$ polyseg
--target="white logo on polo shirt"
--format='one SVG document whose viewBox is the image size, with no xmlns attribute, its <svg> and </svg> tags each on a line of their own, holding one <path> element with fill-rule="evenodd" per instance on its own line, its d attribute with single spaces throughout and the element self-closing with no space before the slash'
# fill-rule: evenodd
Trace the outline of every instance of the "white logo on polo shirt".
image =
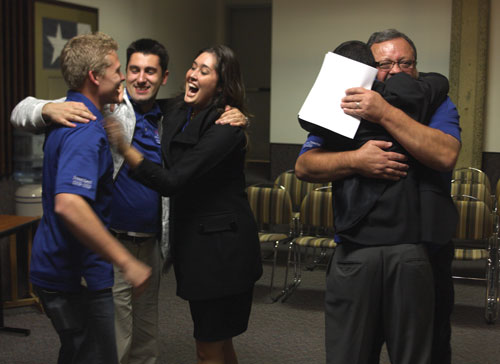
<svg viewBox="0 0 500 364">
<path fill-rule="evenodd" d="M 72 185 L 80 187 L 87 189 L 91 189 L 92 187 L 92 180 L 89 180 L 82 177 L 77 176 L 73 176 L 72 183 Z"/>
</svg>

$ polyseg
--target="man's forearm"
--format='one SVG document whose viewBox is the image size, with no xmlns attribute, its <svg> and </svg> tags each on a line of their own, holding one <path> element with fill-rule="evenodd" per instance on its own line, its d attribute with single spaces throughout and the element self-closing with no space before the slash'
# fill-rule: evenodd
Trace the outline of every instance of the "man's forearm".
<svg viewBox="0 0 500 364">
<path fill-rule="evenodd" d="M 396 181 L 405 176 L 407 172 L 406 155 L 385 150 L 391 147 L 392 143 L 378 140 L 370 140 L 357 150 L 336 152 L 318 148 L 312 149 L 304 153 L 297 159 L 295 171 L 298 178 L 311 182 L 325 182 L 339 180 L 355 174 L 370 178 L 386 179 Z"/>
<path fill-rule="evenodd" d="M 19 102 L 16 106 L 12 112 L 10 121 L 14 127 L 22 128 L 23 130 L 32 131 L 39 131 L 43 129 L 46 125 L 45 121 L 42 116 L 42 108 L 50 101 L 46 100 L 40 100 L 33 97 L 28 97 Z"/>
<path fill-rule="evenodd" d="M 401 144 L 406 151 L 423 164 L 433 169 L 440 171 L 448 171 L 454 168 L 460 148 L 460 142 L 452 136 L 434 128 L 421 124 L 410 117 L 401 110 L 391 105 L 378 93 L 374 91 L 361 88 L 353 88 L 346 91 L 347 96 L 342 99 L 341 106 L 346 114 L 362 118 L 381 125 Z"/>
<path fill-rule="evenodd" d="M 328 182 L 344 178 L 353 174 L 356 173 L 352 165 L 352 151 L 344 152 L 336 152 L 325 150 L 320 148 L 316 148 L 308 151 L 299 156 L 295 165 L 295 173 L 299 179 L 310 182 L 319 183 Z"/>
<path fill-rule="evenodd" d="M 121 268 L 128 264 L 131 256 L 128 252 L 109 232 L 83 197 L 74 194 L 62 193 L 55 196 L 55 211 L 63 220 L 70 231 L 80 242 L 100 255 L 104 258 L 112 262 Z"/>
<path fill-rule="evenodd" d="M 134 294 L 141 294 L 144 290 L 151 275 L 151 269 L 143 263 L 138 260 L 117 240 L 112 236 L 83 197 L 74 194 L 62 193 L 55 196 L 55 211 L 62 219 L 68 228 L 79 241 L 91 249 L 105 259 L 109 260 L 122 271 L 125 278 L 134 288 Z"/>
<path fill-rule="evenodd" d="M 456 163 L 460 149 L 460 142 L 452 136 L 441 131 L 419 123 L 397 108 L 391 106 L 382 117 L 379 122 L 412 156 L 425 165 L 438 171 L 449 171 L 453 169 Z"/>
<path fill-rule="evenodd" d="M 75 123 L 85 123 L 97 119 L 82 102 L 72 102 L 74 101 L 64 102 L 65 98 L 54 100 L 40 100 L 32 97 L 28 97 L 19 103 L 14 109 L 11 115 L 11 122 L 15 127 L 19 127 L 29 131 L 39 131 L 46 127 L 49 123 L 55 123 L 67 127 L 76 127 Z"/>
</svg>

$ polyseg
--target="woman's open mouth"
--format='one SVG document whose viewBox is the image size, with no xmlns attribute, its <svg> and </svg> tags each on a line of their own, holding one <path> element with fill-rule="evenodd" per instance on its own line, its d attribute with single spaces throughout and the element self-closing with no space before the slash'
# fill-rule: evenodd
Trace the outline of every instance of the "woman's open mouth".
<svg viewBox="0 0 500 364">
<path fill-rule="evenodd" d="M 186 95 L 190 97 L 194 96 L 199 90 L 199 88 L 193 84 L 188 84 L 186 90 Z"/>
</svg>

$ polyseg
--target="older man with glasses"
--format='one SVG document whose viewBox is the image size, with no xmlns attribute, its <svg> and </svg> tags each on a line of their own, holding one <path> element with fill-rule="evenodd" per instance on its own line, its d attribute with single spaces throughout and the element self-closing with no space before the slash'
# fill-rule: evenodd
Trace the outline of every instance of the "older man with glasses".
<svg viewBox="0 0 500 364">
<path fill-rule="evenodd" d="M 386 341 L 391 363 L 422 364 L 451 362 L 449 317 L 453 303 L 453 288 L 451 280 L 451 263 L 453 248 L 450 242 L 456 221 L 456 214 L 449 194 L 450 172 L 455 165 L 460 148 L 460 133 L 457 110 L 448 97 L 427 123 L 420 123 L 385 101 L 376 91 L 353 87 L 342 100 L 341 106 L 347 114 L 360 117 L 383 127 L 402 146 L 409 156 L 389 150 L 393 143 L 380 140 L 370 140 L 356 151 L 334 152 L 321 148 L 323 140 L 310 135 L 296 163 L 296 172 L 299 177 L 311 181 L 337 181 L 355 174 L 370 178 L 398 181 L 412 174 L 419 193 L 418 211 L 406 211 L 404 198 L 397 196 L 382 196 L 374 209 L 349 231 L 340 234 L 340 243 L 328 272 L 325 308 L 327 363 L 377 363 L 382 344 Z M 382 82 L 402 71 L 417 79 L 416 59 L 417 53 L 414 44 L 406 35 L 393 29 L 372 34 L 368 42 L 379 70 L 377 79 Z M 418 228 L 416 234 L 410 236 L 396 232 L 407 231 L 416 224 Z M 433 280 L 437 295 L 435 310 L 438 320 L 433 324 L 434 291 Z"/>
</svg>

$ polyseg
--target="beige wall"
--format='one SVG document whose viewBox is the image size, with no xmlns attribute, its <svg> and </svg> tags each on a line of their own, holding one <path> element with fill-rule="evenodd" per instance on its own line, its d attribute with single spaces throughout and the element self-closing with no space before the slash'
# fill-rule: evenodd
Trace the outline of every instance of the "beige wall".
<svg viewBox="0 0 500 364">
<path fill-rule="evenodd" d="M 266 6 L 271 5 L 273 0 L 216 0 L 216 12 L 217 10 L 216 19 L 216 43 L 225 43 L 226 36 L 225 35 L 226 30 L 225 27 L 225 21 L 226 13 L 225 8 L 226 6 L 237 7 L 244 7 L 249 5 L 256 6 Z"/>
<path fill-rule="evenodd" d="M 404 32 L 415 41 L 418 51 L 418 68 L 423 71 L 430 70 L 448 74 L 450 34 L 451 30 L 451 0 L 437 1 L 433 0 L 411 1 L 389 0 L 374 1 L 368 0 L 348 1 L 314 0 L 310 1 L 296 0 L 273 0 L 273 35 L 271 97 L 271 143 L 302 143 L 307 135 L 299 126 L 297 120 L 297 113 L 316 77 L 326 52 L 332 49 L 345 40 L 356 39 L 366 41 L 373 31 L 394 27 Z M 339 102 L 334 101 L 327 107 L 336 107 Z"/>
<path fill-rule="evenodd" d="M 176 95 L 183 89 L 185 72 L 190 65 L 197 51 L 212 44 L 224 42 L 224 8 L 226 4 L 241 6 L 248 4 L 270 4 L 271 0 L 141 0 L 65 0 L 80 5 L 94 7 L 99 9 L 99 30 L 108 34 L 117 40 L 120 46 L 119 54 L 124 70 L 126 59 L 126 47 L 134 40 L 144 37 L 156 39 L 165 45 L 170 55 L 170 62 L 169 67 L 170 75 L 166 86 L 161 88 L 159 97 L 170 97 Z"/>
<path fill-rule="evenodd" d="M 182 90 L 185 72 L 190 65 L 196 52 L 200 49 L 216 42 L 216 0 L 164 0 L 160 1 L 156 0 L 65 0 L 80 5 L 94 7 L 99 9 L 99 30 L 110 35 L 118 41 L 120 48 L 118 54 L 125 70 L 126 48 L 132 41 L 144 37 L 156 39 L 165 45 L 170 55 L 170 62 L 169 67 L 170 75 L 166 86 L 161 88 L 159 97 L 168 97 L 176 95 Z"/>
<path fill-rule="evenodd" d="M 483 148 L 485 152 L 500 152 L 500 23 L 498 20 L 500 16 L 500 1 L 496 0 L 491 0 L 490 25 L 490 35 L 489 39 L 490 49 L 488 60 L 488 73 L 487 90 L 486 113 L 484 140 Z"/>
<path fill-rule="evenodd" d="M 302 143 L 305 137 L 296 120 L 297 113 L 315 79 L 325 53 L 343 41 L 350 39 L 366 40 L 372 31 L 394 27 L 408 34 L 415 42 L 418 49 L 418 68 L 423 71 L 436 71 L 448 75 L 451 19 L 451 0 L 423 0 L 417 1 L 383 0 L 375 2 L 368 0 L 349 1 L 315 0 L 273 0 L 273 35 L 271 97 L 271 143 Z M 170 78 L 166 87 L 162 88 L 160 96 L 172 96 L 181 90 L 185 71 L 197 49 L 224 40 L 224 4 L 240 5 L 268 3 L 272 0 L 169 0 L 165 1 L 147 0 L 67 0 L 74 3 L 99 8 L 99 29 L 111 35 L 121 44 L 120 58 L 124 64 L 126 47 L 131 41 L 141 37 L 149 37 L 157 39 L 166 45 L 171 55 Z M 496 120 L 500 114 L 500 58 L 500 23 L 495 21 L 500 15 L 500 1 L 493 0 L 491 6 L 489 72 L 484 151 L 500 153 L 500 123 Z"/>
</svg>

